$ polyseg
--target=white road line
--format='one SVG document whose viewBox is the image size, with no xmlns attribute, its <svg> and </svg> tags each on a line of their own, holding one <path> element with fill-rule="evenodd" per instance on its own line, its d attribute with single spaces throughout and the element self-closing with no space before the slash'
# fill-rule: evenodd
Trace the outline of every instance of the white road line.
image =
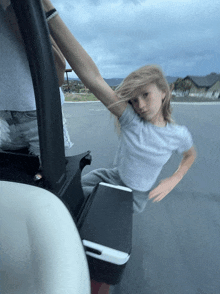
<svg viewBox="0 0 220 294">
<path fill-rule="evenodd" d="M 101 108 L 103 109 L 89 109 L 89 111 L 106 111 L 108 109 L 105 108 Z"/>
<path fill-rule="evenodd" d="M 101 103 L 100 101 L 65 101 L 63 102 L 68 104 L 69 102 L 70 104 L 75 103 L 79 104 L 88 103 L 98 103 L 96 102 Z"/>
<path fill-rule="evenodd" d="M 179 105 L 177 104 L 193 105 L 220 105 L 220 102 L 216 102 L 212 101 L 214 102 L 172 102 L 170 103 L 175 105 L 175 104 Z M 69 104 L 69 103 L 71 104 L 75 103 L 79 104 L 88 103 L 102 103 L 99 101 L 66 101 L 63 103 Z"/>
<path fill-rule="evenodd" d="M 171 102 L 171 104 L 177 104 L 192 105 L 220 105 L 220 102 Z"/>
</svg>

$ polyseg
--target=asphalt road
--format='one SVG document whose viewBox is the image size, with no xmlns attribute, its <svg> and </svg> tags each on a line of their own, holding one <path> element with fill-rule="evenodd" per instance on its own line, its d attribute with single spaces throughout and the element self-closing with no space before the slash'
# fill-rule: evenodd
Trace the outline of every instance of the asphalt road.
<svg viewBox="0 0 220 294">
<path fill-rule="evenodd" d="M 143 213 L 134 217 L 133 234 L 133 247 L 132 254 L 124 273 L 121 283 L 111 290 L 113 294 L 216 294 L 220 293 L 220 169 L 220 121 L 219 117 L 220 109 L 220 104 L 193 104 L 173 103 L 173 117 L 177 123 L 186 125 L 192 133 L 198 156 L 193 166 L 181 182 L 165 199 L 158 203 L 148 202 L 148 205 Z M 118 141 L 114 126 L 114 120 L 102 104 L 98 102 L 91 103 L 65 103 L 64 110 L 71 138 L 75 144 L 69 154 L 76 154 L 91 149 L 93 160 L 92 165 L 85 168 L 84 173 L 99 167 L 111 167 L 117 147 Z M 164 168 L 158 180 L 170 176 L 176 169 L 181 159 L 180 155 L 174 154 Z"/>
</svg>

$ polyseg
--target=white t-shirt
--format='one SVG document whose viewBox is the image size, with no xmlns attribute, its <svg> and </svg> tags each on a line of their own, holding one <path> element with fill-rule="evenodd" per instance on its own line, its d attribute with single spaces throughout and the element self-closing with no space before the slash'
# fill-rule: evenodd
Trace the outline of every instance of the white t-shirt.
<svg viewBox="0 0 220 294">
<path fill-rule="evenodd" d="M 134 111 L 132 107 L 129 104 L 119 120 L 121 127 L 120 143 L 116 159 L 116 164 L 122 181 L 131 189 L 141 191 L 147 191 L 151 189 L 166 162 L 168 161 L 174 151 L 181 153 L 189 150 L 193 146 L 192 136 L 186 127 L 170 123 L 169 123 L 164 127 L 159 127 L 141 119 Z"/>
<path fill-rule="evenodd" d="M 3 9 L 2 3 L 0 3 L 0 71 L 0 111 L 8 110 L 11 111 L 31 111 L 36 110 L 35 96 L 34 91 L 31 74 L 24 46 L 22 42 L 18 40 L 16 36 L 8 26 L 4 19 L 4 15 L 5 13 Z M 63 104 L 64 100 L 64 96 L 60 88 L 61 104 Z"/>
<path fill-rule="evenodd" d="M 36 110 L 35 99 L 34 91 L 32 81 L 29 65 L 26 55 L 25 49 L 23 43 L 19 41 L 15 35 L 8 26 L 4 19 L 4 11 L 1 5 L 0 8 L 0 46 L 1 50 L 0 63 L 0 110 L 23 111 L 27 111 Z"/>
</svg>

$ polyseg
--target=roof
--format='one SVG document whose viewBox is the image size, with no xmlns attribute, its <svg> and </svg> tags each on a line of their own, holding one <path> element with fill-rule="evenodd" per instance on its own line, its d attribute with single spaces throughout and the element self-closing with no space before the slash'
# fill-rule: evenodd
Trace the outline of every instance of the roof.
<svg viewBox="0 0 220 294">
<path fill-rule="evenodd" d="M 185 80 L 186 79 L 191 79 L 197 86 L 202 87 L 208 87 L 208 88 L 212 86 L 218 81 L 220 81 L 220 74 L 212 73 L 206 76 L 187 76 L 183 79 Z"/>
</svg>

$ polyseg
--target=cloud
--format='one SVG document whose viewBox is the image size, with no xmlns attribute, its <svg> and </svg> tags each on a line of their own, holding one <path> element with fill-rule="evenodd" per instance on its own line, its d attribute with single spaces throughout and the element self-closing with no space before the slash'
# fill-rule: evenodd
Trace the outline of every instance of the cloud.
<svg viewBox="0 0 220 294">
<path fill-rule="evenodd" d="M 124 77 L 133 70 L 147 63 L 159 63 L 169 75 L 182 74 L 206 74 L 219 68 L 219 54 L 220 42 L 219 27 L 220 23 L 219 16 L 219 0 L 211 0 L 204 2 L 197 0 L 181 0 L 177 1 L 171 0 L 166 1 L 162 0 L 147 1 L 143 0 L 115 0 L 111 1 L 103 0 L 84 0 L 73 3 L 71 0 L 61 1 L 56 0 L 52 1 L 59 11 L 61 16 L 72 32 L 94 60 L 98 66 L 102 75 L 107 78 L 114 77 Z"/>
</svg>

